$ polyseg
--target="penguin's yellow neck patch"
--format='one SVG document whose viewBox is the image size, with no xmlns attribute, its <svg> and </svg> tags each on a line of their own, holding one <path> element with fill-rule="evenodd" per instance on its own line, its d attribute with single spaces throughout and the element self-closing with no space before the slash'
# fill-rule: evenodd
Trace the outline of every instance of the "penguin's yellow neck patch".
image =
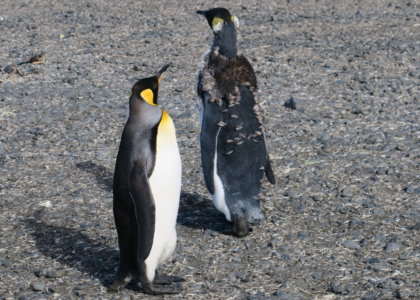
<svg viewBox="0 0 420 300">
<path fill-rule="evenodd" d="M 214 31 L 216 26 L 217 30 L 219 28 L 217 27 L 221 27 L 222 24 L 223 26 L 224 20 L 222 19 L 223 18 L 215 17 L 212 22 L 212 27 Z M 215 26 L 220 23 L 221 25 Z M 220 29 L 218 30 L 219 32 L 220 30 Z"/>
<path fill-rule="evenodd" d="M 148 103 L 151 105 L 156 106 L 158 105 L 153 102 L 154 95 L 152 90 L 150 89 L 146 89 L 140 93 L 141 97 Z"/>
</svg>

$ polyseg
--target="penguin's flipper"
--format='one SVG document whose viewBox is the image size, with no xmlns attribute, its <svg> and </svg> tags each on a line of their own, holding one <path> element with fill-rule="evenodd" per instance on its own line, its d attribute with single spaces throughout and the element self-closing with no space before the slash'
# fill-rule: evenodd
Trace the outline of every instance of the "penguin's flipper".
<svg viewBox="0 0 420 300">
<path fill-rule="evenodd" d="M 272 169 L 270 160 L 267 154 L 267 161 L 265 169 L 265 173 L 267 178 L 271 184 L 275 184 L 275 179 L 274 174 Z"/>
<path fill-rule="evenodd" d="M 214 102 L 209 102 L 210 95 L 206 92 L 204 94 L 205 104 L 205 108 L 203 114 L 202 128 L 200 136 L 201 147 L 202 165 L 204 176 L 205 182 L 210 194 L 214 195 L 215 191 L 214 184 L 214 166 L 217 144 L 217 139 L 219 132 L 221 128 L 218 124 L 223 118 L 223 114 L 220 107 Z"/>
<path fill-rule="evenodd" d="M 152 248 L 155 226 L 155 204 L 152 192 L 150 188 L 148 178 L 145 172 L 144 163 L 138 160 L 135 162 L 129 178 L 128 190 L 134 206 L 137 225 L 138 238 L 137 259 L 139 261 L 146 260 Z"/>
</svg>

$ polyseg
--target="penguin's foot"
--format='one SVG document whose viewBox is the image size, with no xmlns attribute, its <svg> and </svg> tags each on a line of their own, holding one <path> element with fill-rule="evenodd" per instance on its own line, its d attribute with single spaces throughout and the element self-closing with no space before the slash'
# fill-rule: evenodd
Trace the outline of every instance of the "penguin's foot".
<svg viewBox="0 0 420 300">
<path fill-rule="evenodd" d="M 179 277 L 166 275 L 157 275 L 154 280 L 153 283 L 155 284 L 164 285 L 168 285 L 175 282 L 182 282 L 186 280 L 184 279 Z"/>
<path fill-rule="evenodd" d="M 116 292 L 125 286 L 130 282 L 132 278 L 131 274 L 127 274 L 127 273 L 118 271 L 117 274 L 116 278 L 111 286 L 108 290 L 108 292 Z"/>
<path fill-rule="evenodd" d="M 223 234 L 232 235 L 238 237 L 244 237 L 248 235 L 250 231 L 250 229 L 246 220 L 245 217 L 241 217 L 237 219 L 234 219 L 233 222 L 233 226 L 232 230 L 223 230 L 222 232 Z"/>
<path fill-rule="evenodd" d="M 143 283 L 143 289 L 144 293 L 154 295 L 172 294 L 176 294 L 180 292 L 180 289 L 178 289 L 172 286 L 156 286 L 153 282 L 151 283 Z"/>
</svg>

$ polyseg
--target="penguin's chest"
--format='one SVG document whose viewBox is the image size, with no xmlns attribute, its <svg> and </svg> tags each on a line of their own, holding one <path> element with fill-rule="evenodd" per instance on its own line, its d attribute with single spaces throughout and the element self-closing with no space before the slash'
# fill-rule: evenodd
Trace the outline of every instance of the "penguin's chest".
<svg viewBox="0 0 420 300">
<path fill-rule="evenodd" d="M 166 226 L 175 226 L 179 202 L 181 185 L 181 161 L 176 138 L 175 128 L 171 119 L 163 109 L 163 112 L 161 121 L 158 127 L 156 142 L 155 164 L 153 172 L 149 179 L 149 183 L 151 188 L 155 203 L 156 213 L 156 222 L 155 226 L 161 225 Z"/>
</svg>

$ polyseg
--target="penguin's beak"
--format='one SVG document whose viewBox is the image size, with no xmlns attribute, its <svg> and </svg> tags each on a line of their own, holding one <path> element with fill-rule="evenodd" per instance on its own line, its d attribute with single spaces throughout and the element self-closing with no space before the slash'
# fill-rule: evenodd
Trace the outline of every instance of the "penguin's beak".
<svg viewBox="0 0 420 300">
<path fill-rule="evenodd" d="M 205 16 L 207 12 L 208 11 L 201 10 L 196 11 L 197 14 L 200 14 Z"/>
<path fill-rule="evenodd" d="M 160 83 L 163 73 L 168 69 L 171 64 L 172 63 L 170 63 L 166 65 L 155 75 L 158 79 L 158 83 L 160 86 Z"/>
</svg>

